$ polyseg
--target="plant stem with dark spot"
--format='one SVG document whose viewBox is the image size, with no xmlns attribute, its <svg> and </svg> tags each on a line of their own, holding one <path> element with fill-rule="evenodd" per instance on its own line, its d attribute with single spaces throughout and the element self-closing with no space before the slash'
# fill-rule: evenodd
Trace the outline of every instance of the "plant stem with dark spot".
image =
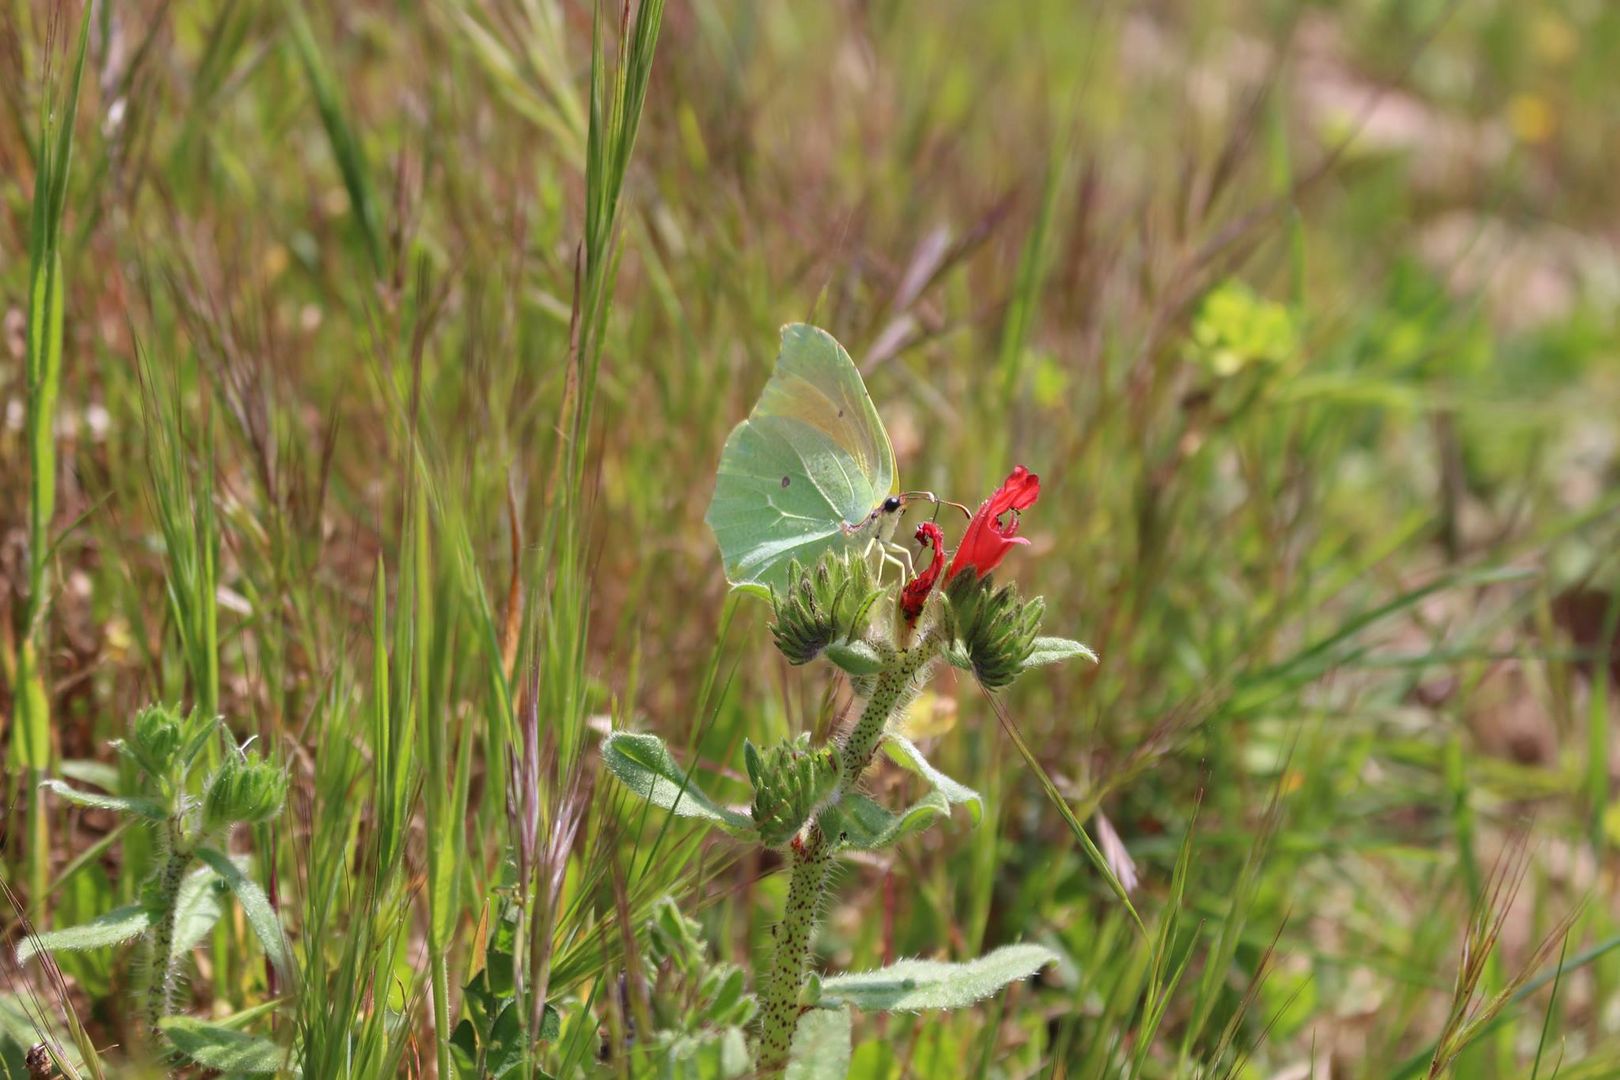
<svg viewBox="0 0 1620 1080">
<path fill-rule="evenodd" d="M 826 837 L 817 821 L 792 843 L 792 867 L 787 903 L 782 922 L 773 929 L 776 956 L 760 987 L 761 1037 L 758 1061 L 761 1076 L 779 1075 L 786 1066 L 800 1014 L 800 996 L 810 955 L 810 941 L 826 892 L 828 875 L 837 838 Z M 918 674 L 937 655 L 941 642 L 930 633 L 909 649 L 895 653 L 876 678 L 869 700 L 842 746 L 842 784 L 847 788 L 856 782 L 870 762 L 892 715 L 907 701 Z"/>
<path fill-rule="evenodd" d="M 148 1023 L 154 1046 L 159 1044 L 161 1037 L 159 1021 L 173 1012 L 175 991 L 178 979 L 178 958 L 172 955 L 177 919 L 177 904 L 180 887 L 192 857 L 190 846 L 184 842 L 182 825 L 176 821 L 170 821 L 166 845 L 167 855 L 156 882 L 153 903 L 157 920 L 148 939 L 148 975 L 146 1008 Z"/>
<path fill-rule="evenodd" d="M 843 785 L 847 788 L 856 783 L 869 764 L 881 740 L 890 717 L 907 701 L 919 672 L 938 654 L 941 644 L 937 636 L 929 632 L 911 648 L 897 653 L 877 676 L 870 696 L 855 726 L 844 741 L 842 757 Z"/>
<path fill-rule="evenodd" d="M 759 1064 L 762 1075 L 775 1075 L 785 1068 L 800 1009 L 799 998 L 809 954 L 810 940 L 826 887 L 831 851 L 818 825 L 812 824 L 802 839 L 796 838 L 793 844 L 793 861 L 787 905 L 782 922 L 774 928 L 775 958 L 760 991 L 762 1026 Z"/>
</svg>

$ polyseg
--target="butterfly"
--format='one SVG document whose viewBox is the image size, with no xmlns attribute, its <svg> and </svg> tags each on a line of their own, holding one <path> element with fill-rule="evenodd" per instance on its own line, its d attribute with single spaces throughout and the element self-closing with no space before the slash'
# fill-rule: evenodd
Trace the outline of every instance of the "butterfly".
<svg viewBox="0 0 1620 1080">
<path fill-rule="evenodd" d="M 805 323 L 784 326 L 775 369 L 750 414 L 732 430 L 722 450 L 714 494 L 705 517 L 718 542 L 727 578 L 733 586 L 763 594 L 786 591 L 792 561 L 809 568 L 829 551 L 884 549 L 890 542 L 908 498 L 926 493 L 899 494 L 893 446 L 850 354 L 828 333 Z"/>
</svg>

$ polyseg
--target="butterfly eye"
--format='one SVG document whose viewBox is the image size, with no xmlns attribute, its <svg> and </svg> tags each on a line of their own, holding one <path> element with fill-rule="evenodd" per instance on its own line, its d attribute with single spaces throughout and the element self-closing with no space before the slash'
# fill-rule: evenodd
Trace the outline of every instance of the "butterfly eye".
<svg viewBox="0 0 1620 1080">
<path fill-rule="evenodd" d="M 882 503 L 882 508 L 885 513 L 894 513 L 900 510 L 903 501 L 897 496 L 890 496 Z"/>
</svg>

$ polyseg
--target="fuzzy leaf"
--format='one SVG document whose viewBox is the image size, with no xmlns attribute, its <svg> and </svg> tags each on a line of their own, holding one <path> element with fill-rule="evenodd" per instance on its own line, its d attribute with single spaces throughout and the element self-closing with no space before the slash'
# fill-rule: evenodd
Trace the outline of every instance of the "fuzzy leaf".
<svg viewBox="0 0 1620 1080">
<path fill-rule="evenodd" d="M 155 798 L 107 795 L 82 791 L 57 780 L 45 780 L 40 785 L 72 804 L 92 808 L 132 814 L 151 820 L 161 820 L 165 817 L 164 808 Z"/>
<path fill-rule="evenodd" d="M 660 738 L 652 734 L 615 731 L 605 738 L 601 750 L 604 763 L 617 778 L 642 798 L 679 816 L 702 819 L 715 823 L 735 835 L 752 835 L 755 831 L 749 814 L 725 807 L 712 799 L 692 782 L 671 755 Z"/>
<path fill-rule="evenodd" d="M 1053 637 L 1037 637 L 1033 643 L 1033 650 L 1024 662 L 1025 669 L 1061 662 L 1077 656 L 1083 657 L 1093 663 L 1098 663 L 1099 659 L 1094 651 L 1082 643 L 1068 639 Z"/>
<path fill-rule="evenodd" d="M 883 659 L 873 647 L 859 640 L 835 642 L 826 647 L 824 654 L 828 660 L 838 667 L 852 675 L 868 675 L 875 674 L 882 670 L 884 663 Z"/>
<path fill-rule="evenodd" d="M 86 759 L 74 759 L 60 761 L 59 770 L 68 779 L 98 787 L 109 792 L 116 792 L 119 786 L 119 775 L 117 767 L 109 763 Z"/>
<path fill-rule="evenodd" d="M 282 1047 L 265 1038 L 185 1016 L 172 1016 L 160 1020 L 160 1026 L 176 1049 L 183 1055 L 206 1068 L 226 1073 L 249 1074 L 277 1073 L 287 1055 Z"/>
<path fill-rule="evenodd" d="M 85 950 L 114 946 L 138 936 L 151 925 L 151 918 L 144 906 L 137 904 L 117 908 L 85 923 L 25 937 L 15 950 L 19 965 L 40 952 Z"/>
<path fill-rule="evenodd" d="M 846 1005 L 868 1011 L 939 1009 L 961 1008 L 990 996 L 1010 983 L 1028 978 L 1042 967 L 1059 959 L 1051 950 L 1031 943 L 1003 947 L 967 963 L 953 963 L 915 959 L 903 960 L 877 971 L 829 976 L 822 981 L 821 1004 Z"/>
<path fill-rule="evenodd" d="M 785 1076 L 787 1080 L 843 1080 L 848 1074 L 851 1059 L 852 1019 L 848 1009 L 811 1009 L 801 1017 L 794 1032 Z"/>
<path fill-rule="evenodd" d="M 920 775 L 952 805 L 963 805 L 967 808 L 972 824 L 976 826 L 982 818 L 983 800 L 978 792 L 962 784 L 933 767 L 915 745 L 901 735 L 890 733 L 885 741 L 884 747 L 889 756 L 905 768 Z"/>
<path fill-rule="evenodd" d="M 235 895 L 251 928 L 259 939 L 267 956 L 285 978 L 290 974 L 289 950 L 278 916 L 261 887 L 244 873 L 231 858 L 213 848 L 202 847 L 197 850 L 197 856 L 217 873 Z"/>
<path fill-rule="evenodd" d="M 865 796 L 853 793 L 846 794 L 839 802 L 823 811 L 821 821 L 822 829 L 830 836 L 839 838 L 840 846 L 868 851 L 892 845 L 905 837 L 926 828 L 939 818 L 949 817 L 950 807 L 945 797 L 937 791 L 930 791 L 900 815 L 892 813 Z"/>
<path fill-rule="evenodd" d="M 216 884 L 220 879 L 210 867 L 204 866 L 193 871 L 182 881 L 176 901 L 176 923 L 173 947 L 176 954 L 181 954 L 195 947 L 208 933 L 223 913 Z"/>
</svg>

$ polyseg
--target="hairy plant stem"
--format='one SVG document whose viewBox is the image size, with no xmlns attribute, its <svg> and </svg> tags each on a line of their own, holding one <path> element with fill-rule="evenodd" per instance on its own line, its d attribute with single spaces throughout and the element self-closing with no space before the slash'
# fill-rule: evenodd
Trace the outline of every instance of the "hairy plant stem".
<svg viewBox="0 0 1620 1080">
<path fill-rule="evenodd" d="M 911 648 L 895 653 L 877 675 L 869 698 L 856 724 L 844 741 L 842 752 L 842 784 L 846 789 L 857 782 L 869 764 L 881 740 L 891 715 L 906 702 L 918 673 L 939 653 L 941 640 L 934 633 L 925 633 Z"/>
<path fill-rule="evenodd" d="M 180 887 L 193 856 L 192 846 L 185 840 L 183 823 L 171 818 L 165 845 L 167 854 L 157 880 L 153 899 L 158 919 L 148 939 L 148 973 L 146 1009 L 149 1029 L 155 1046 L 161 1038 L 159 1022 L 173 1011 L 178 972 L 178 958 L 172 954 L 177 920 L 177 903 Z"/>
<path fill-rule="evenodd" d="M 812 824 L 803 838 L 793 840 L 793 861 L 787 904 L 782 921 L 772 930 L 776 948 L 773 965 L 766 975 L 760 994 L 762 1022 L 759 1068 L 763 1075 L 778 1075 L 785 1067 L 800 1011 L 799 996 L 809 955 L 810 939 L 825 891 L 832 852 L 818 824 Z"/>
<path fill-rule="evenodd" d="M 762 1025 L 758 1066 L 762 1075 L 777 1075 L 785 1068 L 800 1013 L 799 999 L 810 955 L 810 939 L 825 896 L 836 837 L 829 840 L 817 820 L 793 842 L 790 886 L 782 922 L 774 928 L 775 956 L 760 989 Z M 856 783 L 871 760 L 892 715 L 903 706 L 919 673 L 937 654 L 941 646 L 936 636 L 927 633 L 911 648 L 892 653 L 875 679 L 868 702 L 842 745 L 842 785 L 846 788 Z"/>
</svg>

